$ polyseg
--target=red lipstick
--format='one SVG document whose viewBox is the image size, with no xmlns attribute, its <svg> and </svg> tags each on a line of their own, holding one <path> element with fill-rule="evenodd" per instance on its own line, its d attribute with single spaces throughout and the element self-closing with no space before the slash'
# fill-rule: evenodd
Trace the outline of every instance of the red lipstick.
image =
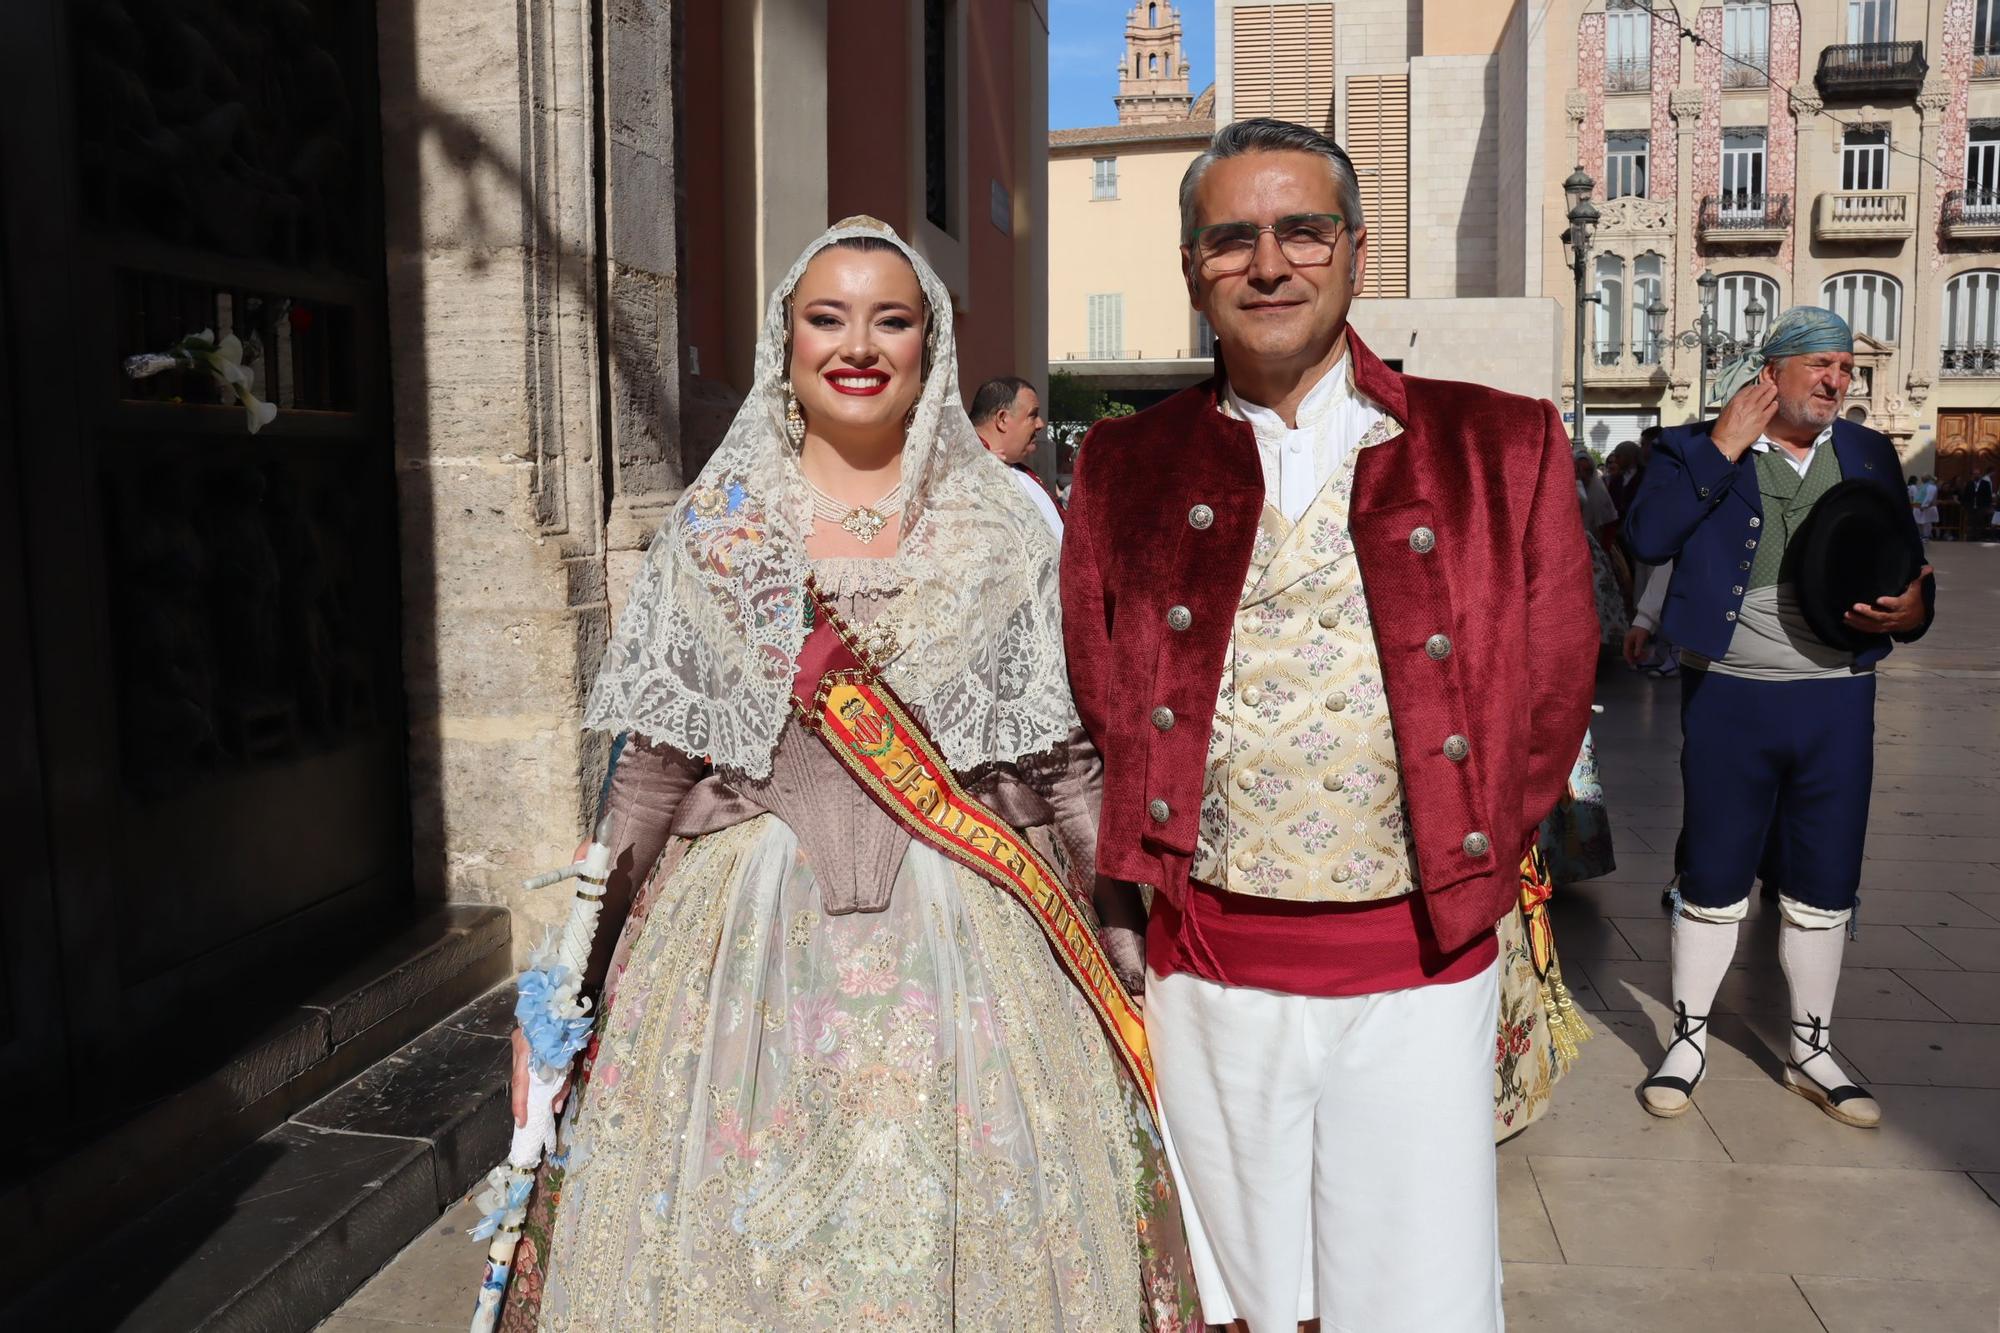
<svg viewBox="0 0 2000 1333">
<path fill-rule="evenodd" d="M 891 379 L 887 373 L 877 370 L 842 369 L 826 373 L 823 377 L 830 387 L 837 392 L 854 396 L 874 396 L 885 391 Z"/>
</svg>

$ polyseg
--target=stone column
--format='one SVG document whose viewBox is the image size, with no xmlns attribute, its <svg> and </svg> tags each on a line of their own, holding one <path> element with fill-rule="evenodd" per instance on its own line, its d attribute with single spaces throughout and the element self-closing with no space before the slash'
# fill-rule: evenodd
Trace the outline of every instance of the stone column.
<svg viewBox="0 0 2000 1333">
<path fill-rule="evenodd" d="M 1676 187 L 1674 206 L 1672 279 L 1673 285 L 1671 334 L 1697 327 L 1700 312 L 1695 255 L 1699 225 L 1694 166 L 1694 144 L 1704 99 L 1700 88 L 1682 87 L 1671 93 L 1670 110 L 1675 125 Z M 1682 347 L 1676 337 L 1671 343 L 1670 390 L 1676 405 L 1692 404 L 1691 420 L 1701 418 L 1702 405 L 1694 400 L 1701 350 Z"/>
<path fill-rule="evenodd" d="M 387 278 L 401 523 L 413 872 L 420 897 L 501 903 L 516 910 L 515 947 L 523 957 L 568 907 L 562 895 L 525 896 L 523 876 L 567 859 L 593 810 L 605 747 L 578 729 L 607 631 L 606 519 L 616 495 L 629 528 L 680 483 L 674 419 L 677 367 L 671 0 L 636 0 L 613 7 L 599 32 L 589 0 L 379 0 L 378 15 L 386 200 Z"/>
<path fill-rule="evenodd" d="M 1940 369 L 1943 332 L 1941 325 L 1942 296 L 1940 240 L 1942 195 L 1948 186 L 1941 181 L 1934 165 L 1941 150 L 1944 115 L 1952 100 L 1950 81 L 1935 75 L 1928 77 L 1916 100 L 1921 118 L 1919 177 L 1914 206 L 1916 233 L 1915 280 L 1908 285 L 1902 340 L 1908 402 L 1920 439 L 1923 420 L 1936 414 L 1924 410 Z"/>
</svg>

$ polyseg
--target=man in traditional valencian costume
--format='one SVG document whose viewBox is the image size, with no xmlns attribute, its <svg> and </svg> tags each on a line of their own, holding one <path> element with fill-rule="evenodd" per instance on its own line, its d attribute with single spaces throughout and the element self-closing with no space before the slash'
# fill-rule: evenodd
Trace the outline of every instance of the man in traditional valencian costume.
<svg viewBox="0 0 2000 1333">
<path fill-rule="evenodd" d="M 1718 419 L 1665 431 L 1626 518 L 1626 535 L 1639 560 L 1676 563 L 1662 618 L 1667 636 L 1681 646 L 1684 804 L 1682 872 L 1673 895 L 1672 988 L 1677 1024 L 1662 1063 L 1641 1089 L 1645 1108 L 1664 1118 L 1685 1113 L 1706 1070 L 1707 1020 L 1735 947 L 1761 860 L 1780 873 L 1778 955 L 1790 990 L 1792 1032 L 1784 1084 L 1843 1123 L 1866 1128 L 1880 1123 L 1880 1105 L 1842 1072 L 1831 1052 L 1830 1025 L 1844 947 L 1856 905 L 1871 788 L 1876 663 L 1899 641 L 1920 638 L 1932 620 L 1935 592 L 1914 520 L 1902 498 L 1899 458 L 1886 436 L 1839 417 L 1853 373 L 1852 334 L 1839 315 L 1798 306 L 1775 321 L 1761 346 L 1723 368 L 1717 387 L 1725 405 Z M 1906 562 L 1890 583 L 1821 617 L 1810 583 L 1821 571 L 1799 560 L 1809 521 L 1847 484 L 1881 487 L 1894 514 L 1875 545 Z"/>
<path fill-rule="evenodd" d="M 1494 925 L 1515 908 L 1539 823 L 1564 792 L 1588 719 L 1598 630 L 1568 444 L 1553 406 L 1469 385 L 1412 379 L 1386 367 L 1345 325 L 1367 252 L 1354 169 L 1337 145 L 1306 127 L 1261 119 L 1227 126 L 1190 168 L 1182 188 L 1183 264 L 1192 300 L 1216 332 L 1222 373 L 1134 417 L 1099 423 L 1081 450 L 1063 556 L 1064 631 L 1079 711 L 1107 765 L 1098 864 L 1104 876 L 1153 887 L 1145 1009 L 1171 1163 L 1179 1183 L 1205 1318 L 1269 1333 L 1308 1319 L 1367 1333 L 1478 1333 L 1500 1327 L 1493 1112 L 1498 971 Z"/>
</svg>

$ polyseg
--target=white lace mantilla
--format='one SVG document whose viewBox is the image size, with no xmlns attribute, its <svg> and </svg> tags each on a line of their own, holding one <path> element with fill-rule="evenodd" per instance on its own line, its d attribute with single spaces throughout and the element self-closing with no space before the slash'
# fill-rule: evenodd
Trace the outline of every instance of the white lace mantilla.
<svg viewBox="0 0 2000 1333">
<path fill-rule="evenodd" d="M 921 712 L 950 765 L 963 771 L 1048 750 L 1077 726 L 1063 658 L 1055 540 L 1024 492 L 981 444 L 960 402 L 949 293 L 928 265 L 882 223 L 854 218 L 827 231 L 805 251 L 770 300 L 756 358 L 755 383 L 719 448 L 656 534 L 610 644 L 586 708 L 585 727 L 637 732 L 752 779 L 768 776 L 804 634 L 803 589 L 811 568 L 804 544 L 812 522 L 810 493 L 783 428 L 787 299 L 807 264 L 821 249 L 852 236 L 886 239 L 903 251 L 918 275 L 927 304 L 930 367 L 906 436 L 902 470 L 908 497 L 894 571 L 900 576 L 896 615 L 902 648 L 885 668 L 890 685 Z M 838 578 L 859 577 L 841 560 Z"/>
</svg>

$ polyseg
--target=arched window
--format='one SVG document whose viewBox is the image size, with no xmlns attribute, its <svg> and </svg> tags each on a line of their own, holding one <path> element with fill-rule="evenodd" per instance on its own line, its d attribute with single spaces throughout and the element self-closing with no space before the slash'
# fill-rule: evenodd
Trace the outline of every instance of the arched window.
<svg viewBox="0 0 2000 1333">
<path fill-rule="evenodd" d="M 1598 298 L 1595 307 L 1595 363 L 1601 366 L 1617 365 L 1620 357 L 1625 311 L 1625 262 L 1622 256 L 1607 253 L 1598 256 L 1595 266 L 1595 292 Z"/>
<path fill-rule="evenodd" d="M 1158 15 L 1157 11 L 1158 7 L 1156 3 L 1148 3 L 1148 27 L 1158 27 Z"/>
<path fill-rule="evenodd" d="M 1629 326 L 1636 360 L 1643 365 L 1657 365 L 1661 359 L 1661 344 L 1653 339 L 1646 309 L 1656 300 L 1663 300 L 1664 286 L 1664 258 L 1656 252 L 1646 252 L 1636 258 L 1633 265 L 1632 304 Z"/>
<path fill-rule="evenodd" d="M 1144 72 L 1143 57 L 1135 53 L 1134 60 L 1134 78 L 1142 77 Z"/>
<path fill-rule="evenodd" d="M 1780 312 L 1779 289 L 1771 279 L 1752 273 L 1732 273 L 1719 276 L 1716 301 L 1717 328 L 1723 337 L 1733 343 L 1740 343 L 1748 338 L 1748 322 L 1746 312 L 1753 299 L 1763 307 L 1762 329 L 1767 330 Z"/>
<path fill-rule="evenodd" d="M 1898 282 L 1889 275 L 1870 272 L 1853 272 L 1835 275 L 1823 284 L 1822 301 L 1826 307 L 1846 320 L 1854 332 L 1888 344 L 1896 344 L 1899 334 L 1901 288 Z"/>
<path fill-rule="evenodd" d="M 1148 69 L 1150 74 L 1157 75 L 1159 70 L 1159 58 L 1157 54 L 1153 54 L 1148 57 Z"/>
<path fill-rule="evenodd" d="M 2000 375 L 2000 270 L 1977 270 L 1956 275 L 1944 287 L 1942 368 L 1944 375 Z"/>
</svg>

